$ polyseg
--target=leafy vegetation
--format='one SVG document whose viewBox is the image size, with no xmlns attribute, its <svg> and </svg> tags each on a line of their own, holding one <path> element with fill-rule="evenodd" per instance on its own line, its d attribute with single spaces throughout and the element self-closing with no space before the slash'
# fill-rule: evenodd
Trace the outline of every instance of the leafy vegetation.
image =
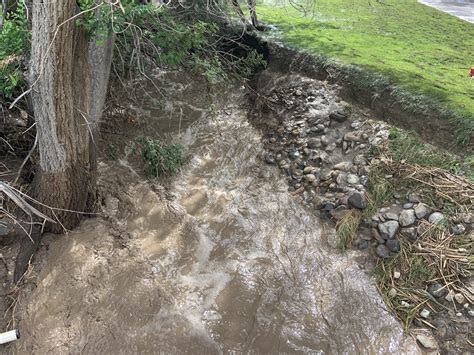
<svg viewBox="0 0 474 355">
<path fill-rule="evenodd" d="M 23 57 L 29 53 L 29 44 L 30 34 L 27 21 L 25 7 L 19 6 L 17 11 L 8 15 L 0 32 L 0 94 L 6 98 L 10 98 L 16 90 L 20 88 L 25 82 L 23 74 L 24 68 L 22 64 Z M 2 16 L 1 11 L 0 16 Z"/>
<path fill-rule="evenodd" d="M 380 80 L 370 73 L 380 73 L 390 82 L 398 84 L 401 89 L 398 94 L 401 100 L 412 106 L 418 106 L 420 101 L 429 102 L 429 107 L 438 108 L 440 102 L 451 111 L 448 116 L 452 117 L 458 126 L 458 134 L 460 142 L 466 144 L 472 143 L 474 132 L 474 88 L 468 74 L 469 69 L 473 64 L 470 60 L 474 43 L 474 26 L 466 22 L 421 4 L 414 0 L 401 1 L 395 0 L 387 0 L 380 2 L 361 0 L 313 0 L 306 14 L 292 6 L 276 6 L 263 2 L 258 8 L 261 19 L 279 26 L 286 43 L 305 49 L 313 53 L 338 59 L 344 63 L 357 65 L 366 72 L 358 75 L 357 81 L 373 83 Z M 421 94 L 426 97 L 416 97 L 412 94 Z"/>
<path fill-rule="evenodd" d="M 146 137 L 137 139 L 134 151 L 139 152 L 145 165 L 144 166 L 144 173 L 150 178 L 172 176 L 176 174 L 181 166 L 185 163 L 185 150 L 183 146 L 179 144 L 164 144 L 159 140 Z"/>
</svg>

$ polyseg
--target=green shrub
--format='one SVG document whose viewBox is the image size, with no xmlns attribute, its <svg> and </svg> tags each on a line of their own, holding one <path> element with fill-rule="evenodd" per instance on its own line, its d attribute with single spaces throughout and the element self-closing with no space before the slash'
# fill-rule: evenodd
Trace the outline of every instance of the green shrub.
<svg viewBox="0 0 474 355">
<path fill-rule="evenodd" d="M 28 22 L 24 6 L 19 6 L 16 12 L 8 15 L 3 24 L 0 34 L 0 94 L 7 98 L 11 98 L 14 92 L 26 82 L 23 75 L 24 69 L 22 65 L 22 60 L 24 56 L 28 54 L 29 48 L 30 31 L 28 29 Z M 1 11 L 0 16 L 2 16 Z"/>
<path fill-rule="evenodd" d="M 147 176 L 151 178 L 155 177 L 172 176 L 176 174 L 185 161 L 185 150 L 183 146 L 179 144 L 163 144 L 161 141 L 147 137 L 143 137 L 136 140 L 135 153 L 138 147 L 145 166 L 144 167 L 144 171 Z"/>
</svg>

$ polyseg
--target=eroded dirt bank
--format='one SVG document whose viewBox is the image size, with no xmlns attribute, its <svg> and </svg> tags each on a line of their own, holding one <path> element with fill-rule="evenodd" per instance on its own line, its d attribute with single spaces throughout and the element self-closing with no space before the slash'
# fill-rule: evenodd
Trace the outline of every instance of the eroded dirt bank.
<svg viewBox="0 0 474 355">
<path fill-rule="evenodd" d="M 358 262 L 356 252 L 343 255 L 326 243 L 334 234 L 333 228 L 321 220 L 311 208 L 305 207 L 300 196 L 289 194 L 287 182 L 276 167 L 266 164 L 261 132 L 248 122 L 246 91 L 238 87 L 227 88 L 211 108 L 200 89 L 190 89 L 192 80 L 184 76 L 173 88 L 163 110 L 152 110 L 149 120 L 142 128 L 142 134 L 158 135 L 157 128 L 167 125 L 175 138 L 188 146 L 191 161 L 166 187 L 144 179 L 133 155 L 123 155 L 118 162 L 103 162 L 100 167 L 103 216 L 85 220 L 79 228 L 65 236 L 49 236 L 41 252 L 45 266 L 36 265 L 37 279 L 31 278 L 32 292 L 21 296 L 17 314 L 23 338 L 6 350 L 13 353 L 154 353 L 158 351 L 177 353 L 222 353 L 231 351 L 257 353 L 295 352 L 356 353 L 417 353 L 418 349 L 411 338 L 403 334 L 401 326 L 386 310 L 372 280 Z M 180 119 L 183 111 L 188 112 L 186 125 Z M 164 76 L 161 83 L 171 82 Z"/>
</svg>

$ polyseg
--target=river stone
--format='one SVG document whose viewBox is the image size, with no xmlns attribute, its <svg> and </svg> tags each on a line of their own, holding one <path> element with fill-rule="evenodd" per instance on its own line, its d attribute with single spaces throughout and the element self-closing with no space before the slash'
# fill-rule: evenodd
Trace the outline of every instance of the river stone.
<svg viewBox="0 0 474 355">
<path fill-rule="evenodd" d="M 430 311 L 424 308 L 420 313 L 420 316 L 425 319 L 429 318 L 430 314 Z"/>
<path fill-rule="evenodd" d="M 359 180 L 359 177 L 357 175 L 353 174 L 348 174 L 346 179 L 347 183 L 351 184 L 352 185 L 358 184 Z"/>
<path fill-rule="evenodd" d="M 433 350 L 437 349 L 437 344 L 435 340 L 431 337 L 426 335 L 420 334 L 416 336 L 416 338 L 421 345 L 425 348 L 428 349 Z"/>
<path fill-rule="evenodd" d="M 462 304 L 465 302 L 465 298 L 463 294 L 459 293 L 458 293 L 454 295 L 454 299 L 455 299 L 457 303 Z"/>
<path fill-rule="evenodd" d="M 430 207 L 427 205 L 423 203 L 419 203 L 414 209 L 416 217 L 419 219 L 421 219 L 427 216 L 431 211 Z"/>
<path fill-rule="evenodd" d="M 346 206 L 341 205 L 336 208 L 330 211 L 331 216 L 335 219 L 338 220 L 342 219 L 346 214 L 348 210 Z"/>
<path fill-rule="evenodd" d="M 321 139 L 317 138 L 310 138 L 308 141 L 308 147 L 312 149 L 318 148 L 321 147 L 322 143 L 321 144 Z"/>
<path fill-rule="evenodd" d="M 399 222 L 402 227 L 406 227 L 411 225 L 415 223 L 416 219 L 415 215 L 415 211 L 412 209 L 407 209 L 402 211 L 399 217 Z"/>
<path fill-rule="evenodd" d="M 304 177 L 305 180 L 310 183 L 316 180 L 316 176 L 313 174 L 306 174 Z"/>
<path fill-rule="evenodd" d="M 330 142 L 329 138 L 325 135 L 321 136 L 320 140 L 322 145 L 326 146 L 326 145 L 330 144 Z"/>
<path fill-rule="evenodd" d="M 355 208 L 359 209 L 363 209 L 367 208 L 367 201 L 365 197 L 362 193 L 355 191 L 356 192 L 352 192 L 348 199 L 348 201 L 349 205 Z"/>
<path fill-rule="evenodd" d="M 396 253 L 398 253 L 400 250 L 400 242 L 396 239 L 388 239 L 386 243 L 386 247 L 387 247 L 389 251 Z"/>
<path fill-rule="evenodd" d="M 333 152 L 336 148 L 336 143 L 332 142 L 333 143 L 328 144 L 326 148 L 326 151 L 331 152 Z"/>
<path fill-rule="evenodd" d="M 388 258 L 390 255 L 390 253 L 388 249 L 385 245 L 381 244 L 379 245 L 378 245 L 376 249 L 376 253 L 379 257 L 384 258 Z"/>
<path fill-rule="evenodd" d="M 384 239 L 390 239 L 394 237 L 398 230 L 399 226 L 399 225 L 398 221 L 394 221 L 392 220 L 382 223 L 381 222 L 378 226 L 379 231 L 381 235 Z"/>
<path fill-rule="evenodd" d="M 466 227 L 462 224 L 458 224 L 451 226 L 451 232 L 455 235 L 460 235 L 466 232 Z"/>
<path fill-rule="evenodd" d="M 272 165 L 276 164 L 276 162 L 274 156 L 271 154 L 267 154 L 265 157 L 265 162 L 268 164 Z"/>
<path fill-rule="evenodd" d="M 428 221 L 433 224 L 438 224 L 442 222 L 445 218 L 443 214 L 439 212 L 434 212 L 429 216 Z"/>
<path fill-rule="evenodd" d="M 378 243 L 383 244 L 385 243 L 385 241 L 380 235 L 380 234 L 376 228 L 372 228 L 371 231 L 373 236 L 377 241 Z"/>
<path fill-rule="evenodd" d="M 341 162 L 335 165 L 334 164 L 334 169 L 346 172 L 350 172 L 353 166 L 353 164 L 349 162 Z"/>
<path fill-rule="evenodd" d="M 369 246 L 368 241 L 364 240 L 361 240 L 358 245 L 358 249 L 360 250 L 364 250 L 368 249 Z"/>
<path fill-rule="evenodd" d="M 440 298 L 444 296 L 447 292 L 446 288 L 444 288 L 441 284 L 437 283 L 435 283 L 428 288 L 428 292 L 433 296 L 437 298 Z"/>
<path fill-rule="evenodd" d="M 361 140 L 361 138 L 359 134 L 352 132 L 348 132 L 350 133 L 345 134 L 344 139 L 345 141 L 352 142 L 356 142 Z"/>
<path fill-rule="evenodd" d="M 397 221 L 399 218 L 398 214 L 394 212 L 389 212 L 391 211 L 384 213 L 384 218 L 388 220 L 393 220 Z"/>
<path fill-rule="evenodd" d="M 421 200 L 419 196 L 415 193 L 410 193 L 408 197 L 409 202 L 414 203 L 419 203 Z"/>
</svg>

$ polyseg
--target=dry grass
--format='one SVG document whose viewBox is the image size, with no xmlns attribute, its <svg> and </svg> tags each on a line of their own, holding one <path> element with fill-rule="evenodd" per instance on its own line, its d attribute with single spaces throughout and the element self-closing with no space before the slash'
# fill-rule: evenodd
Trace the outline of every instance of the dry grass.
<svg viewBox="0 0 474 355">
<path fill-rule="evenodd" d="M 336 231 L 338 248 L 344 251 L 351 246 L 355 238 L 356 238 L 358 229 L 362 219 L 362 215 L 361 211 L 354 209 L 348 210 L 346 214 L 337 222 L 336 227 Z"/>
</svg>

